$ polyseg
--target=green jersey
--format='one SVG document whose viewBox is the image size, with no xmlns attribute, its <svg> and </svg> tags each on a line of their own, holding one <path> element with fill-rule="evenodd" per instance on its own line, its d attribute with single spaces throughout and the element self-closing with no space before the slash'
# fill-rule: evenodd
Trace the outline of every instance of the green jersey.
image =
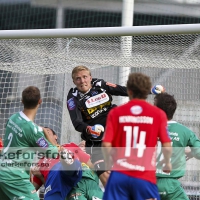
<svg viewBox="0 0 200 200">
<path fill-rule="evenodd" d="M 99 184 L 99 179 L 97 175 L 94 171 L 89 168 L 89 166 L 84 163 L 82 163 L 82 177 L 94 180 L 95 181 Z"/>
<path fill-rule="evenodd" d="M 191 146 L 192 153 L 195 158 L 200 159 L 200 141 L 196 135 L 190 129 L 183 125 L 174 121 L 168 121 L 168 128 L 169 134 L 171 138 L 173 150 L 171 158 L 172 167 L 172 171 L 169 173 L 165 173 L 162 171 L 162 167 L 160 163 L 160 162 L 163 158 L 163 154 L 161 152 L 161 146 L 160 142 L 158 142 L 157 153 L 157 167 L 156 174 L 157 178 L 162 177 L 176 178 L 180 178 L 184 176 L 185 172 L 186 163 L 185 152 L 185 147 L 189 146 L 190 148 Z"/>
<path fill-rule="evenodd" d="M 56 156 L 58 153 L 57 147 L 48 142 L 44 135 L 43 129 L 35 124 L 21 111 L 21 112 L 15 114 L 10 117 L 6 125 L 6 129 L 4 139 L 4 146 L 1 157 L 0 162 L 0 173 L 1 181 L 17 181 L 23 179 L 29 179 L 29 174 L 30 168 L 35 163 L 32 163 L 36 155 L 36 152 L 42 156 L 47 156 L 47 152 L 49 157 Z"/>
</svg>

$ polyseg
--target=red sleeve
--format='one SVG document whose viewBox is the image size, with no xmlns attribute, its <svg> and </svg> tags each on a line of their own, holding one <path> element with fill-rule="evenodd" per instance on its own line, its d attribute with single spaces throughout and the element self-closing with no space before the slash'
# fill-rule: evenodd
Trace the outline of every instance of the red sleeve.
<svg viewBox="0 0 200 200">
<path fill-rule="evenodd" d="M 90 155 L 86 153 L 79 148 L 77 155 L 81 163 L 82 162 L 87 163 L 89 161 L 90 157 Z"/>
<path fill-rule="evenodd" d="M 33 176 L 33 182 L 34 182 L 39 185 L 40 188 L 43 184 L 42 182 L 38 177 L 34 176 Z"/>
<path fill-rule="evenodd" d="M 114 108 L 109 112 L 106 123 L 106 128 L 103 139 L 103 142 L 107 142 L 112 143 L 112 142 L 114 138 L 114 134 L 115 132 L 114 127 L 115 129 L 114 122 L 114 114 L 115 108 Z"/>
<path fill-rule="evenodd" d="M 171 142 L 171 141 L 168 130 L 167 125 L 167 118 L 165 113 L 161 110 L 160 111 L 161 120 L 160 125 L 159 136 L 161 143 L 164 143 Z"/>
<path fill-rule="evenodd" d="M 3 148 L 3 142 L 1 138 L 0 139 L 0 150 L 4 149 Z"/>
<path fill-rule="evenodd" d="M 74 153 L 74 157 L 76 158 L 81 162 L 87 163 L 90 158 L 90 155 L 86 153 L 83 151 L 82 150 L 79 146 L 74 143 L 67 143 L 69 144 L 65 144 L 62 146 L 68 149 L 72 152 Z"/>
</svg>

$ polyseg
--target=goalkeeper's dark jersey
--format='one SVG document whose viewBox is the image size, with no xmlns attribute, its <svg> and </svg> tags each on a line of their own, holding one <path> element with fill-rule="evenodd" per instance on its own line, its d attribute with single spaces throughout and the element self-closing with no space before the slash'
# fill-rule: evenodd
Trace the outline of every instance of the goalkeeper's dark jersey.
<svg viewBox="0 0 200 200">
<path fill-rule="evenodd" d="M 97 138 L 91 138 L 91 136 L 86 133 L 86 128 L 89 124 L 91 126 L 96 124 L 100 124 L 104 126 L 105 127 L 107 115 L 110 110 L 117 105 L 113 104 L 112 103 L 112 95 L 119 96 L 128 96 L 127 93 L 126 87 L 110 83 L 105 81 L 101 79 L 92 79 L 92 87 L 87 93 L 83 94 L 79 92 L 77 88 L 71 88 L 68 94 L 67 101 L 67 105 L 71 119 L 72 122 L 74 126 L 77 131 L 82 133 L 81 137 L 85 140 L 90 140 L 88 139 L 96 140 L 98 141 L 102 139 L 103 134 L 102 134 Z"/>
</svg>

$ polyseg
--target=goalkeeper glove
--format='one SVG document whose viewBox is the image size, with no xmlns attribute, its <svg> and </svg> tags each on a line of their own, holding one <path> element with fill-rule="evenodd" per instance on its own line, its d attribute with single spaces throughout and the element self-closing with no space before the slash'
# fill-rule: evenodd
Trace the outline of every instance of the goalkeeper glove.
<svg viewBox="0 0 200 200">
<path fill-rule="evenodd" d="M 154 85 L 156 86 L 152 87 L 151 92 L 151 94 L 156 94 L 154 95 L 160 94 L 165 92 L 165 88 L 161 85 Z"/>
<path fill-rule="evenodd" d="M 104 127 L 101 125 L 99 124 L 97 124 L 93 126 L 87 126 L 86 131 L 86 132 L 92 136 L 94 138 L 98 138 L 96 137 L 100 136 L 101 132 L 104 132 Z"/>
</svg>

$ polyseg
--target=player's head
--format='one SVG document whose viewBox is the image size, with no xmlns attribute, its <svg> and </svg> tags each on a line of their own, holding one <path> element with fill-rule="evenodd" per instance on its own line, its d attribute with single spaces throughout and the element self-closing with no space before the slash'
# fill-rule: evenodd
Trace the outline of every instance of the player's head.
<svg viewBox="0 0 200 200">
<path fill-rule="evenodd" d="M 35 108 L 42 103 L 40 92 L 40 91 L 37 87 L 33 86 L 28 86 L 30 87 L 25 88 L 22 93 L 22 103 L 24 104 L 24 108 L 27 109 L 33 109 Z"/>
<path fill-rule="evenodd" d="M 166 113 L 168 120 L 171 120 L 172 119 L 177 107 L 177 103 L 173 95 L 171 95 L 167 93 L 163 93 L 156 95 L 154 98 L 154 105 L 161 109 Z"/>
<path fill-rule="evenodd" d="M 72 71 L 72 77 L 73 81 L 77 88 L 80 92 L 85 93 L 90 89 L 91 89 L 92 86 L 91 85 L 92 78 L 91 73 L 89 69 L 90 68 L 88 68 L 84 66 L 79 66 L 75 67 Z"/>
<path fill-rule="evenodd" d="M 149 93 L 150 93 L 151 87 L 151 82 L 150 77 L 147 76 L 141 73 L 131 73 L 128 78 L 127 85 L 127 91 L 130 99 L 136 98 L 141 99 L 146 99 Z"/>
<path fill-rule="evenodd" d="M 48 134 L 52 134 L 54 139 L 55 139 L 55 144 L 56 142 L 58 145 L 58 141 L 57 143 L 58 138 L 54 130 L 48 127 L 43 127 L 47 130 Z"/>
</svg>

